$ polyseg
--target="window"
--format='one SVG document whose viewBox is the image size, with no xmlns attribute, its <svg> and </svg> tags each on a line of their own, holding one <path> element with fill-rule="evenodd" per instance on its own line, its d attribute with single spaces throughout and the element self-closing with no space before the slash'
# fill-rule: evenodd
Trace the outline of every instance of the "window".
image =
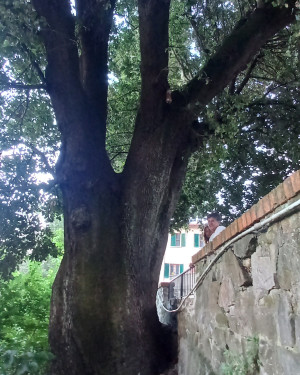
<svg viewBox="0 0 300 375">
<path fill-rule="evenodd" d="M 165 263 L 164 266 L 164 278 L 168 278 L 172 279 L 179 275 L 179 274 L 183 272 L 184 265 L 182 264 L 171 264 Z"/>
<path fill-rule="evenodd" d="M 200 240 L 199 242 L 200 238 L 200 235 L 198 234 L 194 234 L 194 247 L 199 247 L 200 243 Z"/>
<path fill-rule="evenodd" d="M 181 233 L 176 233 L 172 235 L 171 236 L 171 246 L 178 247 L 184 247 L 186 246 L 185 233 L 179 234 Z"/>
</svg>

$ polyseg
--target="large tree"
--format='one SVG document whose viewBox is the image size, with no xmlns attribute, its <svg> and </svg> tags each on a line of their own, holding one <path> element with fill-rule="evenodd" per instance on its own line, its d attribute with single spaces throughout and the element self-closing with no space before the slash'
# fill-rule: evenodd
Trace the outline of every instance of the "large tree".
<svg viewBox="0 0 300 375">
<path fill-rule="evenodd" d="M 50 344 L 55 357 L 52 367 L 52 374 L 157 375 L 169 360 L 166 342 L 158 321 L 155 304 L 158 277 L 166 243 L 170 221 L 180 194 L 190 156 L 195 151 L 210 152 L 204 140 L 218 133 L 207 119 L 212 112 L 208 106 L 216 106 L 216 119 L 222 127 L 222 109 L 227 105 L 214 99 L 229 85 L 233 97 L 243 90 L 258 60 L 259 52 L 271 38 L 295 20 L 295 1 L 263 2 L 241 6 L 241 2 L 215 3 L 215 8 L 204 2 L 186 1 L 186 16 L 191 26 L 176 38 L 187 40 L 192 29 L 201 50 L 202 63 L 195 58 L 189 63 L 180 55 L 182 51 L 169 44 L 169 23 L 181 22 L 170 11 L 170 0 L 140 0 L 135 3 L 116 4 L 115 0 L 34 0 L 6 2 L 2 5 L 8 16 L 1 24 L 12 22 L 11 17 L 17 17 L 18 31 L 11 28 L 8 37 L 18 46 L 18 53 L 8 50 L 11 61 L 3 60 L 1 80 L 3 87 L 26 92 L 23 112 L 28 110 L 31 98 L 38 110 L 49 100 L 46 94 L 36 94 L 34 90 L 42 89 L 49 95 L 53 112 L 61 135 L 61 149 L 54 182 L 61 188 L 65 229 L 65 254 L 53 287 L 50 324 Z M 114 170 L 106 149 L 108 100 L 108 47 L 114 41 L 110 37 L 126 17 L 129 8 L 139 24 L 140 74 L 139 100 L 125 165 L 121 172 Z M 113 29 L 114 12 L 116 5 L 124 12 L 115 19 L 116 24 Z M 173 11 L 183 3 L 173 0 Z M 215 33 L 211 32 L 210 22 L 215 24 Z M 40 155 L 40 149 L 33 148 L 33 154 Z M 224 24 L 228 33 L 220 35 Z M 32 123 L 38 122 L 40 118 L 32 117 Z M 120 118 L 113 122 L 122 126 Z M 249 66 L 244 76 L 239 74 Z M 30 62 L 30 69 L 23 61 Z M 17 65 L 19 74 L 14 69 Z"/>
</svg>

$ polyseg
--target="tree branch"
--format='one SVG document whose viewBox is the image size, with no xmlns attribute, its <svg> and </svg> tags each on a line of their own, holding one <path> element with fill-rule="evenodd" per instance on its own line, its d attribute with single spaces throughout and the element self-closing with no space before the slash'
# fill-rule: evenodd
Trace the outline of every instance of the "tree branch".
<svg viewBox="0 0 300 375">
<path fill-rule="evenodd" d="M 161 107 L 161 103 L 165 103 L 165 94 L 169 86 L 167 81 L 168 73 L 168 52 L 169 42 L 168 34 L 169 14 L 170 0 L 138 0 L 139 20 L 140 39 L 141 59 L 141 78 L 142 82 L 141 97 L 141 109 L 144 113 L 148 111 L 150 116 L 153 111 L 157 112 L 157 109 Z M 151 101 L 148 99 L 151 97 Z"/>
<path fill-rule="evenodd" d="M 181 69 L 182 73 L 184 77 L 187 81 L 191 79 L 192 78 L 191 75 L 188 70 L 186 66 L 184 66 L 184 63 L 180 57 L 177 53 L 175 48 L 173 47 L 171 48 L 176 60 L 178 63 Z"/>
<path fill-rule="evenodd" d="M 79 28 L 81 46 L 80 69 L 82 85 L 90 101 L 99 113 L 105 125 L 107 106 L 107 100 L 108 78 L 107 80 L 108 68 L 107 64 L 108 56 L 108 41 L 113 19 L 113 13 L 116 1 L 114 0 L 103 1 L 95 0 L 77 0 L 77 10 L 80 29 Z"/>
<path fill-rule="evenodd" d="M 103 67 L 103 59 L 107 65 L 107 56 L 102 57 L 101 65 L 97 67 L 102 78 L 94 83 L 90 83 L 86 86 L 82 85 L 78 49 L 79 45 L 75 31 L 75 19 L 71 11 L 71 2 L 67 0 L 32 0 L 34 7 L 41 18 L 41 33 L 46 49 L 48 65 L 46 71 L 47 90 L 51 98 L 59 128 L 62 134 L 62 162 L 58 167 L 58 173 L 61 181 L 71 178 L 75 178 L 76 173 L 81 173 L 78 167 L 80 158 L 82 163 L 85 164 L 90 174 L 90 178 L 95 178 L 95 168 L 99 174 L 104 171 L 107 178 L 115 178 L 105 149 L 107 85 L 103 80 L 103 73 L 106 77 L 107 67 Z M 112 14 L 112 10 L 108 10 L 105 15 L 106 7 L 112 6 L 114 0 L 89 0 L 85 1 L 80 0 L 76 2 L 76 10 L 84 23 L 81 28 L 87 27 L 85 37 L 90 35 L 93 40 L 87 41 L 83 48 L 89 48 L 87 56 L 91 59 L 95 58 L 94 64 L 99 63 L 99 44 L 103 46 L 108 43 L 107 35 L 109 31 L 105 19 L 108 11 Z M 95 66 L 89 65 L 91 69 L 91 75 L 95 78 Z M 101 17 L 105 24 L 97 28 L 96 21 L 101 24 Z M 90 20 L 90 12 L 98 11 Z M 87 25 L 88 21 L 93 21 L 92 26 Z"/>
<path fill-rule="evenodd" d="M 37 73 L 41 81 L 46 88 L 47 81 L 46 83 L 46 81 L 45 76 L 39 65 L 36 60 L 33 54 L 29 48 L 23 43 L 22 42 L 21 47 L 25 52 L 26 52 L 33 67 Z"/>
<path fill-rule="evenodd" d="M 79 61 L 75 39 L 75 24 L 71 12 L 70 2 L 67 0 L 32 0 L 34 6 L 40 17 L 44 17 L 47 21 L 47 25 L 41 21 L 41 34 L 43 38 L 46 49 L 48 65 L 46 71 L 46 77 L 47 87 L 53 102 L 54 108 L 68 107 L 71 112 L 72 110 L 71 106 L 75 101 L 69 100 L 70 96 L 77 97 L 76 103 L 78 101 L 78 97 L 82 96 L 79 74 Z"/>
<path fill-rule="evenodd" d="M 198 27 L 196 22 L 192 15 L 191 14 L 188 18 L 190 22 L 194 32 L 197 42 L 198 45 L 200 50 L 202 51 L 208 56 L 209 53 L 205 45 L 204 44 L 203 39 L 198 30 Z"/>
<path fill-rule="evenodd" d="M 249 67 L 246 73 L 244 78 L 238 87 L 235 92 L 235 94 L 239 95 L 248 82 L 251 76 L 251 74 L 256 66 L 259 58 L 258 55 L 252 62 Z"/>
<path fill-rule="evenodd" d="M 45 77 L 45 76 L 39 65 L 36 60 L 34 55 L 31 50 L 27 46 L 25 43 L 20 43 L 20 46 L 23 51 L 28 55 L 31 65 L 32 65 L 41 81 L 44 84 L 45 88 L 47 83 Z M 10 37 L 18 41 L 19 42 L 18 38 L 14 35 L 10 33 L 7 33 Z"/>
<path fill-rule="evenodd" d="M 209 103 L 213 97 L 222 91 L 234 78 L 238 73 L 244 69 L 253 55 L 255 55 L 266 42 L 270 38 L 288 24 L 295 20 L 295 1 L 293 0 L 288 3 L 288 8 L 274 7 L 270 4 L 265 5 L 265 7 L 257 9 L 245 19 L 241 20 L 229 36 L 224 40 L 223 44 L 214 55 L 209 60 L 205 66 L 194 79 L 185 86 L 182 92 L 177 92 L 173 93 L 173 104 L 187 106 L 196 112 L 198 111 L 197 106 L 205 105 Z"/>
</svg>

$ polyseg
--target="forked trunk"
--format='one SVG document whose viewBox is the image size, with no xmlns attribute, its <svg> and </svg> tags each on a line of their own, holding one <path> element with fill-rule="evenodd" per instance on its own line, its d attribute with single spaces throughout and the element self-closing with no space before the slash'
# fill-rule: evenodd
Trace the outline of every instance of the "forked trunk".
<svg viewBox="0 0 300 375">
<path fill-rule="evenodd" d="M 159 375 L 171 360 L 170 341 L 165 335 L 158 320 L 155 303 L 158 276 L 168 230 L 168 217 L 164 218 L 157 226 L 160 231 L 153 233 L 153 222 L 149 221 L 148 227 L 143 228 L 143 233 L 138 225 L 135 229 L 130 223 L 137 219 L 130 216 L 132 202 L 127 201 L 128 195 L 125 188 L 121 189 L 121 179 L 116 175 L 113 183 L 103 189 L 103 181 L 97 186 L 89 187 L 85 190 L 77 186 L 63 187 L 65 206 L 65 255 L 53 287 L 50 328 L 50 340 L 51 348 L 56 358 L 53 363 L 52 375 Z M 144 217 L 153 216 L 148 207 L 139 207 Z M 149 261 L 149 254 L 156 254 L 156 260 Z M 157 240 L 163 234 L 163 241 Z"/>
</svg>

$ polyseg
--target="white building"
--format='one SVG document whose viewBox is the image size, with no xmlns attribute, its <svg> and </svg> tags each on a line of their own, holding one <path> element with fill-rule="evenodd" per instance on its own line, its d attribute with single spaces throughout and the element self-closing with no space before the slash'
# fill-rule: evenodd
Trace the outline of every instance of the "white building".
<svg viewBox="0 0 300 375">
<path fill-rule="evenodd" d="M 169 234 L 168 241 L 165 253 L 163 260 L 161 269 L 159 282 L 172 280 L 175 277 L 189 268 L 189 266 L 192 260 L 192 255 L 199 251 L 200 248 L 204 246 L 204 240 L 202 231 L 197 223 L 190 223 L 188 230 L 182 230 L 173 234 Z"/>
</svg>

